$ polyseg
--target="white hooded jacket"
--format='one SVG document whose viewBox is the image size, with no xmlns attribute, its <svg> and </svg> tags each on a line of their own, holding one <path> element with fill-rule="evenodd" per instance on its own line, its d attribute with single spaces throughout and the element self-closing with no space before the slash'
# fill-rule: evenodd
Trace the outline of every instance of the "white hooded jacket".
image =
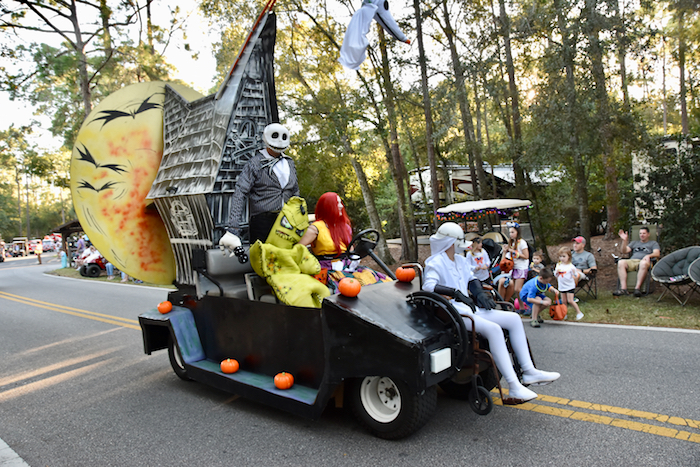
<svg viewBox="0 0 700 467">
<path fill-rule="evenodd" d="M 455 243 L 456 239 L 451 237 L 437 238 L 433 235 L 430 239 L 432 255 L 425 262 L 425 271 L 424 276 L 423 289 L 427 291 L 433 291 L 436 285 L 441 285 L 459 290 L 466 295 L 469 295 L 468 284 L 474 278 L 471 267 L 467 259 L 461 255 L 455 254 L 453 262 L 445 252 L 448 249 Z"/>
</svg>

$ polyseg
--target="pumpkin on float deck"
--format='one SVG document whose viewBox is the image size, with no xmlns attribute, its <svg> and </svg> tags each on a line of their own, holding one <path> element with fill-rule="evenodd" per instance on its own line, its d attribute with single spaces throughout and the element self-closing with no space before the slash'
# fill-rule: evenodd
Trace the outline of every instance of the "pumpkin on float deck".
<svg viewBox="0 0 700 467">
<path fill-rule="evenodd" d="M 165 314 L 171 311 L 172 309 L 172 303 L 169 301 L 165 301 L 158 304 L 157 308 L 160 313 Z"/>
<path fill-rule="evenodd" d="M 223 373 L 230 374 L 237 372 L 239 369 L 239 364 L 237 360 L 229 358 L 227 358 L 221 362 L 220 366 Z"/>
<path fill-rule="evenodd" d="M 415 269 L 411 267 L 400 267 L 396 269 L 395 274 L 397 278 L 400 282 L 412 282 L 416 275 Z"/>
<path fill-rule="evenodd" d="M 349 297 L 355 297 L 359 294 L 361 289 L 361 285 L 359 281 L 352 278 L 346 277 L 339 282 L 338 285 L 339 292 L 344 296 Z"/>
<path fill-rule="evenodd" d="M 282 372 L 277 374 L 274 378 L 274 382 L 275 386 L 279 389 L 284 390 L 288 389 L 292 387 L 294 383 L 294 377 L 290 373 Z"/>
</svg>

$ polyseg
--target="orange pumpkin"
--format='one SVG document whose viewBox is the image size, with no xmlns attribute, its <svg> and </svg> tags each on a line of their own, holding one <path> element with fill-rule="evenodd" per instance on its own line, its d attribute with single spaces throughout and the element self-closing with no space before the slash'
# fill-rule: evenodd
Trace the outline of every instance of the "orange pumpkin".
<svg viewBox="0 0 700 467">
<path fill-rule="evenodd" d="M 416 275 L 416 272 L 414 268 L 408 267 L 404 268 L 404 267 L 397 268 L 395 273 L 397 278 L 400 282 L 412 282 Z"/>
<path fill-rule="evenodd" d="M 279 389 L 284 390 L 288 389 L 292 387 L 294 383 L 294 377 L 290 373 L 282 372 L 277 374 L 274 378 L 274 382 L 275 386 Z"/>
<path fill-rule="evenodd" d="M 239 364 L 237 360 L 228 358 L 224 360 L 220 363 L 222 373 L 231 374 L 237 372 L 239 369 Z"/>
<path fill-rule="evenodd" d="M 361 289 L 361 285 L 359 281 L 352 278 L 347 277 L 338 282 L 338 288 L 340 292 L 343 296 L 350 297 L 355 297 L 359 294 Z"/>
<path fill-rule="evenodd" d="M 165 314 L 171 311 L 172 309 L 172 303 L 169 301 L 165 301 L 158 304 L 157 308 L 160 313 Z"/>
</svg>

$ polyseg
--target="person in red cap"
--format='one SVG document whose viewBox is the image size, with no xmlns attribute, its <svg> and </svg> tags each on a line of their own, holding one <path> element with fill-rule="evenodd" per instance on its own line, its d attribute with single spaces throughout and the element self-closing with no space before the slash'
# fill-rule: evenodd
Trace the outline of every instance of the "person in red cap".
<svg viewBox="0 0 700 467">
<path fill-rule="evenodd" d="M 597 266 L 595 258 L 593 254 L 585 250 L 586 240 L 583 236 L 578 236 L 572 239 L 573 244 L 572 263 L 575 267 L 586 275 L 590 274 L 592 270 L 597 270 Z"/>
</svg>

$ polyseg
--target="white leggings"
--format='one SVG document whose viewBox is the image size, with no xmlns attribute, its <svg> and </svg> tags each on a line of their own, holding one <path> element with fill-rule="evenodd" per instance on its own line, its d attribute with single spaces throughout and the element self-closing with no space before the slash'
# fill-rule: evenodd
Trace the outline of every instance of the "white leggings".
<svg viewBox="0 0 700 467">
<path fill-rule="evenodd" d="M 508 383 L 510 385 L 518 381 L 505 342 L 503 331 L 505 329 L 509 331 L 511 345 L 523 371 L 527 371 L 534 368 L 530 355 L 526 337 L 521 318 L 517 313 L 498 310 L 486 310 L 478 309 L 476 315 L 467 305 L 453 301 L 452 302 L 461 315 L 467 314 L 473 317 L 477 333 L 488 339 L 490 351 L 498 369 Z M 468 330 L 471 330 L 471 320 L 463 318 Z"/>
</svg>

